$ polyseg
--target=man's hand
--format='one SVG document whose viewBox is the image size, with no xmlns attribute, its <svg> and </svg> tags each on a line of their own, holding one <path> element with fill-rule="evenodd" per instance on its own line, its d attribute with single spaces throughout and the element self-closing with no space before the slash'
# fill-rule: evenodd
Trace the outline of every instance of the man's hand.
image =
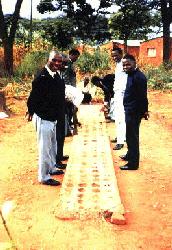
<svg viewBox="0 0 172 250">
<path fill-rule="evenodd" d="M 27 112 L 26 111 L 25 117 L 25 119 L 26 117 L 28 122 L 32 121 L 33 115 L 31 115 Z"/>
<path fill-rule="evenodd" d="M 103 105 L 100 110 L 100 112 L 104 112 L 105 110 L 105 109 L 104 105 Z"/>
<path fill-rule="evenodd" d="M 144 119 L 147 120 L 148 120 L 150 116 L 149 113 L 150 112 L 145 112 L 143 116 Z"/>
<path fill-rule="evenodd" d="M 78 107 L 76 107 L 75 104 L 73 108 L 75 113 L 78 111 Z"/>
</svg>

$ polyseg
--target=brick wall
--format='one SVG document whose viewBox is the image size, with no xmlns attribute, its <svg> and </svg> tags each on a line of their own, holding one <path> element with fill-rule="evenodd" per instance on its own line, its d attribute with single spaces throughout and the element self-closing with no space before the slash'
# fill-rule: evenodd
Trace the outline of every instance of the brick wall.
<svg viewBox="0 0 172 250">
<path fill-rule="evenodd" d="M 127 46 L 127 53 L 132 54 L 137 60 L 139 56 L 140 47 L 138 46 Z M 114 47 L 118 47 L 121 48 L 124 52 L 124 44 L 119 43 L 117 42 L 113 42 L 113 47 L 116 48 Z"/>
<path fill-rule="evenodd" d="M 148 64 L 154 66 L 159 66 L 163 61 L 163 38 L 161 37 L 159 38 L 151 39 L 151 40 L 141 43 L 140 47 L 139 62 L 141 65 L 146 64 Z M 151 57 L 149 53 L 151 49 L 156 51 L 156 55 L 153 56 L 153 54 Z M 172 38 L 171 41 L 171 47 L 170 60 L 172 60 Z"/>
<path fill-rule="evenodd" d="M 140 47 L 138 46 L 128 46 L 127 49 L 127 53 L 131 54 L 137 59 L 138 59 L 140 52 Z"/>
<path fill-rule="evenodd" d="M 140 66 L 141 65 L 146 65 L 159 66 L 163 61 L 163 38 L 161 37 L 157 38 L 155 38 L 148 41 L 143 42 L 140 44 L 140 48 L 139 46 L 127 46 L 127 52 L 135 56 Z M 124 45 L 116 42 L 114 43 L 114 47 L 119 47 L 124 50 Z M 172 61 L 172 38 L 171 41 L 171 54 L 170 58 Z"/>
<path fill-rule="evenodd" d="M 152 65 L 155 66 L 159 66 L 163 61 L 163 39 L 161 36 L 160 38 L 152 39 L 148 41 L 141 43 L 140 47 L 139 60 L 139 64 L 143 65 L 146 64 Z"/>
</svg>

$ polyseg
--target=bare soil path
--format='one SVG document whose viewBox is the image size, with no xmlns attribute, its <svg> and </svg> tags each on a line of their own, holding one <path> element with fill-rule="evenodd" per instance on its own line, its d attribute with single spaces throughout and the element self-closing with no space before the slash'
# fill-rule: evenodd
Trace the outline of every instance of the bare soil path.
<svg viewBox="0 0 172 250">
<path fill-rule="evenodd" d="M 125 208 L 127 224 L 119 226 L 111 224 L 102 219 L 82 220 L 60 220 L 56 218 L 57 202 L 59 195 L 60 187 L 50 187 L 41 185 L 37 183 L 37 148 L 34 130 L 31 123 L 27 123 L 24 119 L 25 105 L 25 100 L 9 99 L 10 105 L 14 107 L 17 114 L 6 120 L 0 120 L 0 205 L 7 204 L 11 204 L 12 208 L 5 218 L 7 226 L 18 250 L 54 250 L 58 249 L 71 250 L 133 250 L 137 249 L 164 250 L 172 249 L 172 181 L 172 162 L 172 93 L 163 93 L 157 92 L 149 92 L 149 99 L 151 116 L 149 121 L 143 121 L 141 125 L 141 156 L 140 169 L 136 171 L 121 172 L 119 168 L 123 163 L 118 156 L 126 152 L 126 147 L 118 152 L 112 151 L 114 162 L 114 167 L 117 177 L 121 199 Z M 0 249 L 9 249 L 9 238 L 0 219 Z M 110 138 L 114 138 L 115 123 L 107 123 L 107 127 Z M 70 154 L 72 138 L 67 138 L 65 144 L 65 153 Z M 63 177 L 58 178 L 61 182 Z M 79 133 L 83 133 L 81 128 Z M 78 163 L 80 160 L 78 155 Z"/>
</svg>

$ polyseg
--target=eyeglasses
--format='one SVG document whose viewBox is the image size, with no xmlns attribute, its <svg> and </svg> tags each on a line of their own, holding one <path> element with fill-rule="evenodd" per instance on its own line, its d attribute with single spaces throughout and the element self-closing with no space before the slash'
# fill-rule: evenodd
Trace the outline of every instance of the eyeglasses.
<svg viewBox="0 0 172 250">
<path fill-rule="evenodd" d="M 62 62 L 62 60 L 56 58 L 52 58 L 52 62 Z"/>
</svg>

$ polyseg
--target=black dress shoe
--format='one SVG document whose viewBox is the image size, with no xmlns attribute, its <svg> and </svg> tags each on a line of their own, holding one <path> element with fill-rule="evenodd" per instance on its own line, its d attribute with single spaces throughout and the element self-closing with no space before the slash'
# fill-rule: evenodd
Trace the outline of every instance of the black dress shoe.
<svg viewBox="0 0 172 250">
<path fill-rule="evenodd" d="M 74 135 L 73 134 L 70 130 L 68 133 L 67 131 L 66 137 L 70 137 Z"/>
<path fill-rule="evenodd" d="M 57 186 L 61 184 L 59 181 L 53 179 L 49 179 L 45 181 L 40 182 L 44 185 Z"/>
<path fill-rule="evenodd" d="M 127 155 L 122 155 L 120 156 L 119 156 L 122 160 L 127 161 L 128 161 L 128 159 Z"/>
<path fill-rule="evenodd" d="M 105 116 L 105 119 L 110 120 L 111 120 L 111 116 L 107 116 L 109 115 Z"/>
<path fill-rule="evenodd" d="M 115 123 L 115 120 L 113 119 L 111 119 L 110 122 Z"/>
<path fill-rule="evenodd" d="M 69 155 L 64 155 L 63 157 L 62 155 L 61 161 L 65 161 L 69 159 Z"/>
<path fill-rule="evenodd" d="M 117 138 L 114 139 L 110 141 L 113 143 L 117 143 Z"/>
<path fill-rule="evenodd" d="M 126 165 L 120 167 L 121 170 L 137 170 L 138 169 L 138 165 L 137 167 L 135 166 L 131 166 L 126 164 Z"/>
<path fill-rule="evenodd" d="M 64 174 L 63 170 L 59 170 L 61 169 L 57 170 L 59 169 L 55 170 L 49 174 L 52 175 L 59 175 Z"/>
<path fill-rule="evenodd" d="M 115 150 L 119 150 L 123 148 L 124 146 L 124 144 L 116 144 L 116 146 L 112 149 Z"/>
<path fill-rule="evenodd" d="M 64 168 L 65 170 L 67 166 L 68 165 L 61 162 L 57 162 L 55 165 L 56 168 L 64 170 Z"/>
<path fill-rule="evenodd" d="M 76 124 L 80 127 L 82 127 L 82 125 L 78 120 Z"/>
<path fill-rule="evenodd" d="M 78 135 L 78 130 L 79 129 L 75 128 L 73 130 L 73 135 Z"/>
</svg>

